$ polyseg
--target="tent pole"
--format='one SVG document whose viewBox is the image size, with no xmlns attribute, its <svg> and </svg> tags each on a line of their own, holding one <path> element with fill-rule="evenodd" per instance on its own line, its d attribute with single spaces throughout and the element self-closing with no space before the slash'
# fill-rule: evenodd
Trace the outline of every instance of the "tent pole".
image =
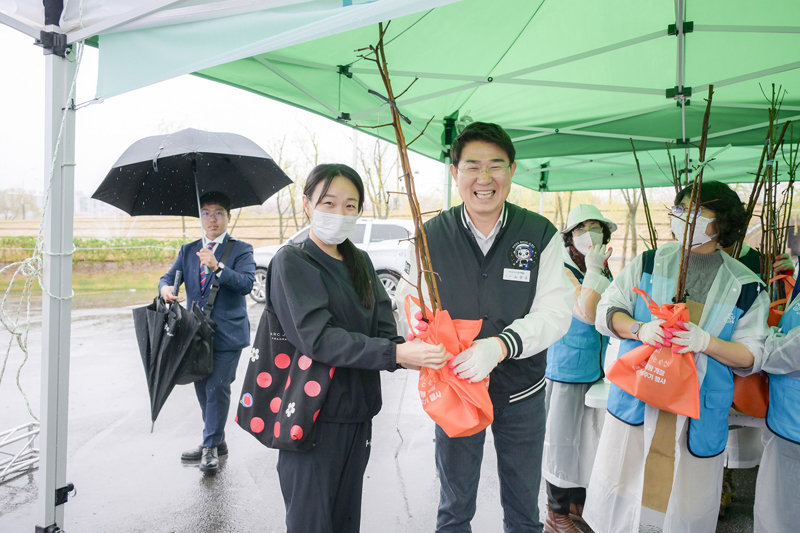
<svg viewBox="0 0 800 533">
<path fill-rule="evenodd" d="M 682 142 L 685 147 L 686 177 L 688 184 L 688 163 L 690 159 L 688 140 L 686 128 L 686 98 L 684 94 L 685 72 L 685 36 L 683 24 L 685 11 L 684 0 L 675 0 L 676 14 L 676 24 L 678 51 L 677 52 L 677 84 L 678 100 L 680 104 L 681 116 Z"/>
<path fill-rule="evenodd" d="M 444 196 L 443 209 L 445 210 L 449 209 L 452 205 L 452 190 L 450 169 L 451 163 L 451 159 L 449 155 L 444 158 L 444 178 L 443 182 L 444 192 Z"/>
<path fill-rule="evenodd" d="M 70 107 L 70 102 L 66 102 L 77 67 L 74 57 L 67 59 L 45 51 L 45 192 L 50 186 L 49 203 L 45 209 L 42 283 L 49 293 L 43 293 L 42 312 L 42 335 L 40 468 L 38 524 L 37 531 L 48 532 L 63 525 L 66 494 L 57 499 L 57 492 L 68 492 L 66 479 L 70 346 L 70 323 L 71 307 L 74 191 L 75 111 L 68 108 L 66 121 L 53 171 L 52 183 L 49 174 L 58 142 L 63 109 Z M 59 32 L 57 26 L 49 26 Z"/>
</svg>

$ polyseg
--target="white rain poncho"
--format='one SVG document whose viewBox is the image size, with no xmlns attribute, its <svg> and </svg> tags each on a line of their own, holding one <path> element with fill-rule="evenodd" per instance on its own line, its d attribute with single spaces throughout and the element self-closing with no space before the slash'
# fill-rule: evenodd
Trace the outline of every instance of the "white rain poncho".
<svg viewBox="0 0 800 533">
<path fill-rule="evenodd" d="M 759 469 L 756 486 L 754 516 L 754 533 L 771 533 L 781 531 L 796 531 L 800 522 L 800 508 L 797 504 L 797 491 L 800 486 L 800 446 L 776 435 L 768 429 L 764 431 L 764 451 Z M 766 343 L 765 357 L 760 369 L 770 374 L 786 375 L 800 380 L 800 327 L 796 327 L 786 334 L 773 327 Z M 793 312 L 800 309 L 800 297 L 794 300 L 786 312 Z"/>
<path fill-rule="evenodd" d="M 631 426 L 607 414 L 588 490 L 584 518 L 594 530 L 606 533 L 637 533 L 643 514 L 642 503 L 645 462 L 655 431 L 659 410 L 646 405 L 644 425 Z M 673 487 L 665 514 L 645 508 L 646 521 L 658 524 L 663 521 L 664 533 L 705 533 L 715 530 L 719 506 L 724 455 L 699 459 L 688 452 L 686 440 L 688 421 L 685 416 L 677 416 Z M 722 254 L 723 262 L 707 295 L 699 325 L 714 337 L 719 335 L 736 304 L 743 285 L 757 279 L 752 272 L 726 254 Z M 607 326 L 607 312 L 613 307 L 622 308 L 633 314 L 637 296 L 631 289 L 639 286 L 642 275 L 642 258 L 641 254 L 623 270 L 604 294 L 598 306 L 596 328 L 603 334 L 617 337 Z M 756 358 L 756 367 L 761 365 L 769 304 L 768 295 L 762 290 L 748 311 L 740 317 L 730 340 L 744 344 Z M 680 243 L 666 243 L 658 249 L 654 262 L 651 296 L 658 303 L 670 303 L 676 289 L 680 259 Z M 702 386 L 707 366 L 707 355 L 698 352 L 695 356 L 699 382 Z M 753 369 L 734 369 L 743 376 L 752 373 Z"/>
</svg>

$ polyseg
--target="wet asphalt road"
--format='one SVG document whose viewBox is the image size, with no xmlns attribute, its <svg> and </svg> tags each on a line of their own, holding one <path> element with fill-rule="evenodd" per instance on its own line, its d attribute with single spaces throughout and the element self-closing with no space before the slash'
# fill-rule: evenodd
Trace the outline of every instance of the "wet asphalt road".
<svg viewBox="0 0 800 533">
<path fill-rule="evenodd" d="M 73 314 L 67 477 L 78 489 L 65 506 L 65 533 L 125 532 L 130 533 L 234 533 L 256 531 L 265 533 L 285 531 L 282 499 L 275 469 L 277 452 L 264 447 L 229 420 L 227 438 L 231 450 L 216 476 L 204 476 L 195 465 L 182 465 L 179 453 L 201 443 L 202 424 L 192 386 L 177 386 L 163 409 L 151 435 L 149 405 L 143 370 L 133 332 L 131 308 L 148 303 L 148 295 L 128 292 L 75 297 Z M 433 424 L 421 409 L 416 393 L 416 373 L 383 373 L 384 409 L 374 420 L 373 447 L 364 485 L 362 532 L 429 532 L 434 530 L 439 488 L 433 458 Z M 37 524 L 38 470 L 0 485 L 0 533 L 31 533 Z M 492 437 L 488 434 L 473 532 L 502 532 L 502 515 Z M 23 357 L 16 347 L 11 353 L 0 388 L 0 432 L 31 420 L 14 379 Z M 735 472 L 739 496 L 733 507 L 719 525 L 717 532 L 751 532 L 755 469 Z M 39 413 L 41 327 L 38 309 L 29 342 L 31 357 L 19 376 L 22 387 L 27 393 L 34 413 Z M 263 306 L 250 303 L 251 324 L 255 327 Z M 242 357 L 237 375 L 242 378 L 247 359 Z M 9 334 L 0 332 L 0 346 L 6 347 Z M 239 381 L 233 384 L 233 396 L 239 393 Z M 660 531 L 653 527 L 641 531 Z"/>
</svg>

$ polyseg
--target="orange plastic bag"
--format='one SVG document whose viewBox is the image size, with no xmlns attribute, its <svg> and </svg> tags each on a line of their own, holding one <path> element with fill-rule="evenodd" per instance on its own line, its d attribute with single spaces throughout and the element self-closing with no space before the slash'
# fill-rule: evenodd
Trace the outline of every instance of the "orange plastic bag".
<svg viewBox="0 0 800 533">
<path fill-rule="evenodd" d="M 648 404 L 659 409 L 698 419 L 700 415 L 699 386 L 696 367 L 692 351 L 683 354 L 676 352 L 683 347 L 676 345 L 658 348 L 644 344 L 621 356 L 611 367 L 607 373 L 609 380 L 625 391 Z M 689 322 L 689 311 L 683 303 L 658 305 L 641 289 L 633 288 L 634 292 L 644 298 L 652 315 L 665 321 L 662 327 L 665 331 L 677 328 L 677 322 Z"/>
<path fill-rule="evenodd" d="M 475 435 L 493 422 L 493 407 L 488 391 L 489 378 L 477 383 L 461 380 L 451 374 L 449 365 L 437 370 L 426 368 L 420 369 L 418 388 L 423 408 L 426 412 L 445 432 L 451 438 Z M 434 318 L 429 322 L 427 331 L 419 332 L 418 337 L 429 344 L 443 344 L 449 353 L 456 355 L 470 347 L 482 324 L 482 320 L 453 320 L 446 310 L 438 310 L 435 314 L 426 308 L 426 316 Z M 405 299 L 405 311 L 408 320 L 411 324 L 410 302 L 420 306 L 419 300 L 409 294 Z"/>
<path fill-rule="evenodd" d="M 746 415 L 758 418 L 766 418 L 769 396 L 769 386 L 766 374 L 760 373 L 743 377 L 734 375 L 734 393 L 733 408 Z M 770 327 L 778 326 L 795 286 L 795 280 L 791 275 L 780 274 L 772 278 L 769 282 L 783 281 L 785 298 L 779 299 L 771 303 L 767 322 Z"/>
<path fill-rule="evenodd" d="M 795 285 L 795 279 L 790 275 L 784 274 L 780 274 L 769 280 L 769 284 L 778 281 L 783 281 L 784 285 L 784 294 L 786 294 L 785 298 L 776 300 L 771 303 L 768 318 L 768 326 L 773 327 L 778 326 L 784 312 L 780 307 L 788 304 Z"/>
<path fill-rule="evenodd" d="M 744 377 L 734 375 L 733 379 L 734 383 L 734 389 L 733 408 L 746 415 L 758 418 L 766 418 L 769 396 L 769 386 L 767 374 L 757 373 Z"/>
</svg>

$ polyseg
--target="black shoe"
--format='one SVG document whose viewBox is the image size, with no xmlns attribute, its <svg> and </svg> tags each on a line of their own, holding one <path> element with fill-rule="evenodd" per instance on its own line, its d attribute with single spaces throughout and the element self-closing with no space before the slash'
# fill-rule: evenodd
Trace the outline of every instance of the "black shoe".
<svg viewBox="0 0 800 533">
<path fill-rule="evenodd" d="M 219 466 L 218 451 L 218 447 L 204 447 L 202 453 L 199 469 L 205 473 L 215 473 Z"/>
<path fill-rule="evenodd" d="M 202 456 L 203 446 L 201 445 L 197 447 L 182 453 L 181 458 L 182 461 L 190 462 L 195 461 L 200 461 Z M 218 456 L 224 456 L 228 454 L 228 447 L 226 441 L 223 440 L 217 447 L 218 452 Z"/>
</svg>

